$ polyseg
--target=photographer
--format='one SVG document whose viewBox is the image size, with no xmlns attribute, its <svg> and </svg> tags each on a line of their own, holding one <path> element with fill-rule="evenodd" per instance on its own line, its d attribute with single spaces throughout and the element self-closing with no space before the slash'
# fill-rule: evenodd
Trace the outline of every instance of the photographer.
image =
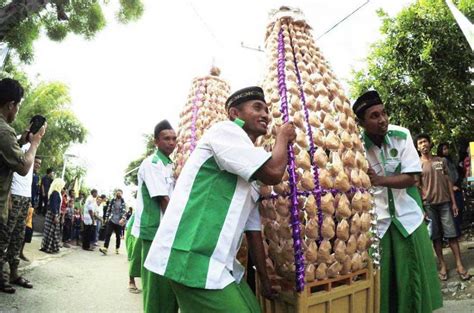
<svg viewBox="0 0 474 313">
<path fill-rule="evenodd" d="M 31 147 L 25 152 L 22 151 L 14 129 L 11 126 L 17 115 L 24 92 L 23 88 L 18 81 L 6 78 L 0 81 L 0 138 L 3 138 L 0 142 L 0 273 L 3 273 L 3 265 L 8 261 L 10 265 L 10 283 L 22 286 L 28 288 L 32 287 L 30 283 L 22 277 L 17 274 L 18 263 L 6 252 L 10 244 L 11 230 L 15 228 L 19 217 L 12 208 L 11 187 L 14 171 L 23 176 L 27 175 L 34 163 L 36 152 L 46 131 L 46 123 L 35 129 L 32 128 L 39 125 L 30 125 L 30 129 L 26 130 L 21 137 L 20 142 L 25 143 L 29 142 Z M 0 274 L 0 291 L 7 293 L 14 293 L 15 289 Z"/>
</svg>

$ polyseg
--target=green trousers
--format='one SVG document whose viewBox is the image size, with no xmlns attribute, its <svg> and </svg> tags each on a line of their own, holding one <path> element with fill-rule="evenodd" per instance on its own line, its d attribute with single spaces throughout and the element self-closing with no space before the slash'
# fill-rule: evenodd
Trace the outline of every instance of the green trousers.
<svg viewBox="0 0 474 313">
<path fill-rule="evenodd" d="M 178 313 L 178 304 L 174 293 L 168 280 L 161 276 L 148 270 L 143 266 L 152 243 L 152 241 L 142 239 L 140 240 L 142 245 L 141 266 L 141 274 L 143 294 L 144 313 Z"/>
<path fill-rule="evenodd" d="M 129 277 L 141 277 L 141 268 L 142 264 L 141 260 L 142 246 L 141 239 L 134 237 L 127 228 L 126 237 L 126 243 L 127 253 L 129 264 Z"/>
<path fill-rule="evenodd" d="M 397 228 L 392 224 L 387 231 L 381 241 L 381 313 L 430 313 L 434 310 L 442 307 L 442 298 L 439 279 L 438 278 L 435 259 L 425 223 L 424 223 L 408 237 L 404 238 Z"/>
<path fill-rule="evenodd" d="M 235 282 L 220 290 L 212 290 L 196 288 L 192 288 L 176 282 L 169 280 L 177 298 L 181 313 L 195 313 L 199 312 L 214 313 L 260 313 L 261 309 L 255 296 L 245 281 L 242 280 L 239 284 Z"/>
</svg>

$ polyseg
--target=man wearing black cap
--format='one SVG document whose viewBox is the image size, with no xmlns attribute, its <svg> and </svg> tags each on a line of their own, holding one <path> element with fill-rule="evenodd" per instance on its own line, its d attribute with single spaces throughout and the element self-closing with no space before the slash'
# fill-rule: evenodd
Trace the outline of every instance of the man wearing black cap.
<svg viewBox="0 0 474 313">
<path fill-rule="evenodd" d="M 173 165 L 172 161 L 169 157 L 175 148 L 177 136 L 171 125 L 167 120 L 163 120 L 155 126 L 154 133 L 155 145 L 157 149 L 155 153 L 147 158 L 142 162 L 138 171 L 138 183 L 137 204 L 134 223 L 132 229 L 132 233 L 136 240 L 135 244 L 139 247 L 141 246 L 141 250 L 133 248 L 132 253 L 141 253 L 140 257 L 135 256 L 136 259 L 141 258 L 141 274 L 143 293 L 143 298 L 144 312 L 154 312 L 178 313 L 177 301 L 168 282 L 161 277 L 152 272 L 147 270 L 143 265 L 164 213 L 167 208 L 170 197 L 174 187 L 173 170 Z M 130 276 L 134 276 L 133 269 L 130 268 Z M 125 221 L 123 218 L 119 224 L 124 225 Z"/>
<path fill-rule="evenodd" d="M 269 186 L 280 182 L 287 166 L 287 145 L 296 137 L 293 124 L 284 124 L 278 131 L 272 153 L 268 153 L 262 148 L 255 147 L 255 142 L 259 136 L 266 134 L 268 123 L 268 110 L 262 89 L 258 87 L 250 87 L 238 91 L 229 97 L 226 103 L 226 109 L 230 120 L 217 123 L 206 132 L 187 161 L 177 181 L 174 193 L 151 248 L 145 264 L 146 268 L 169 280 L 178 300 L 181 312 L 261 312 L 254 295 L 242 277 L 244 269 L 235 259 L 243 232 L 251 232 L 247 237 L 251 251 L 260 276 L 264 295 L 269 297 L 273 295 L 269 281 L 265 274 L 265 259 L 262 245 L 260 219 L 256 203 L 259 197 L 256 179 Z"/>
<path fill-rule="evenodd" d="M 377 231 L 381 239 L 381 312 L 396 312 L 400 313 L 409 312 L 431 312 L 436 309 L 442 307 L 442 300 L 435 262 L 424 218 L 422 202 L 416 186 L 416 177 L 421 171 L 421 165 L 410 132 L 405 128 L 388 123 L 388 117 L 379 94 L 375 91 L 368 91 L 358 98 L 352 108 L 364 130 L 363 136 L 367 159 L 370 166 L 368 173 L 375 191 L 375 207 L 378 217 Z"/>
</svg>

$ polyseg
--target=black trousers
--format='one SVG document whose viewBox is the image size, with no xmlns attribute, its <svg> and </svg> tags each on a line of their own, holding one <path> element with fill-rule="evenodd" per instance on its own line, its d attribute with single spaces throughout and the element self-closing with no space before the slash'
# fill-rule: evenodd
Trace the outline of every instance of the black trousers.
<svg viewBox="0 0 474 313">
<path fill-rule="evenodd" d="M 65 218 L 63 225 L 62 241 L 65 242 L 69 241 L 71 239 L 72 231 L 72 220 L 68 218 Z"/>
<path fill-rule="evenodd" d="M 106 233 L 105 238 L 104 247 L 108 249 L 110 241 L 113 232 L 114 234 L 115 232 L 116 240 L 116 248 L 119 249 L 120 247 L 121 234 L 122 226 L 119 225 L 112 222 L 113 221 L 108 221 L 106 229 Z"/>
<path fill-rule="evenodd" d="M 93 225 L 84 225 L 84 227 L 82 239 L 82 245 L 83 249 L 90 249 L 90 244 L 92 240 L 94 234 L 95 226 Z"/>
</svg>

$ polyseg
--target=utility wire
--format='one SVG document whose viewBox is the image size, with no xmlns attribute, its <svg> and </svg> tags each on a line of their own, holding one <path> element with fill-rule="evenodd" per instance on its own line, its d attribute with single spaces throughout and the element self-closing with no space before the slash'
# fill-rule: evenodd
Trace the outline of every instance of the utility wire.
<svg viewBox="0 0 474 313">
<path fill-rule="evenodd" d="M 327 34 L 347 19 L 358 11 L 363 7 L 369 3 L 371 1 L 369 0 L 368 0 L 353 11 L 348 15 L 342 19 L 329 29 L 317 38 L 318 41 L 320 39 Z"/>
<path fill-rule="evenodd" d="M 316 39 L 318 40 L 327 34 L 347 19 L 358 11 L 370 2 L 370 0 L 369 0 L 362 4 L 354 10 L 349 14 L 339 21 L 325 32 Z M 247 46 L 242 42 L 241 41 L 241 46 L 242 48 L 252 50 L 258 52 L 263 52 L 265 51 L 261 49 L 260 46 L 257 48 L 249 46 Z"/>
<path fill-rule="evenodd" d="M 188 5 L 189 5 L 204 27 L 215 41 L 220 47 L 224 47 L 224 46 L 220 40 L 217 37 L 212 29 L 201 16 L 197 10 L 194 6 L 190 1 L 187 1 Z"/>
</svg>

